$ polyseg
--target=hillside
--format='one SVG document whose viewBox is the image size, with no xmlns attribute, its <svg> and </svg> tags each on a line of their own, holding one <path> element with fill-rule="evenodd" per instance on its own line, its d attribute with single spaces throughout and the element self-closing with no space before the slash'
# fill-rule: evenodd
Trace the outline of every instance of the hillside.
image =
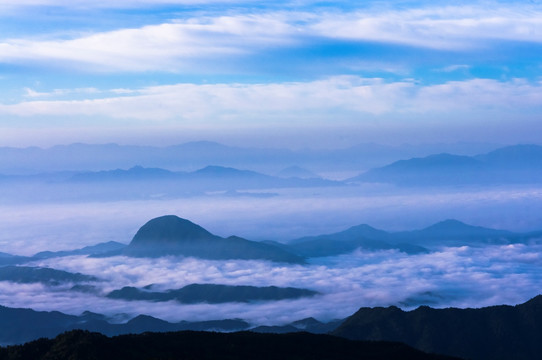
<svg viewBox="0 0 542 360">
<path fill-rule="evenodd" d="M 350 339 L 384 341 L 399 341 L 424 351 L 447 354 L 477 360 L 501 360 L 539 359 L 542 352 L 542 297 L 540 295 L 523 304 L 514 306 L 495 306 L 476 309 L 459 309 L 455 308 L 435 309 L 423 306 L 411 311 L 404 311 L 396 307 L 380 308 L 362 308 L 343 322 L 332 334 Z"/>
</svg>

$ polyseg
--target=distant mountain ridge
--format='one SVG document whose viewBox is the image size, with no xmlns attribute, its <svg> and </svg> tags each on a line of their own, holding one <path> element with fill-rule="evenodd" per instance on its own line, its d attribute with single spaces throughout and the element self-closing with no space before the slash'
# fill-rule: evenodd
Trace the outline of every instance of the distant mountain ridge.
<svg viewBox="0 0 542 360">
<path fill-rule="evenodd" d="M 22 148 L 0 147 L 0 174 L 33 174 L 45 172 L 70 171 L 99 171 L 107 169 L 130 168 L 139 164 L 144 167 L 156 167 L 170 169 L 174 171 L 182 170 L 191 171 L 212 164 L 225 167 L 248 168 L 269 173 L 276 173 L 293 164 L 317 171 L 368 169 L 407 157 L 424 156 L 440 151 L 457 151 L 467 154 L 476 154 L 497 148 L 495 144 L 436 144 L 389 146 L 370 143 L 335 149 L 306 149 L 298 150 L 229 146 L 209 141 L 198 141 L 164 147 L 109 144 L 81 144 L 59 145 L 45 149 L 36 147 Z"/>
<path fill-rule="evenodd" d="M 25 264 L 32 261 L 64 256 L 85 255 L 92 257 L 106 257 L 122 255 L 141 257 L 158 257 L 168 255 L 192 256 L 208 259 L 258 259 L 297 264 L 304 264 L 306 258 L 340 255 L 350 253 L 358 249 L 366 251 L 397 250 L 409 254 L 427 253 L 444 246 L 469 246 L 500 245 L 522 243 L 542 242 L 542 231 L 519 233 L 470 225 L 454 219 L 444 220 L 419 230 L 389 232 L 372 227 L 366 224 L 357 225 L 336 233 L 308 236 L 291 240 L 285 243 L 270 241 L 256 242 L 233 236 L 223 238 L 213 234 L 198 225 L 174 215 L 166 215 L 149 221 L 146 225 L 142 226 L 134 236 L 131 244 L 127 245 L 112 241 L 78 249 L 52 252 L 44 251 L 31 256 L 19 256 L 0 252 L 0 266 Z"/>
<path fill-rule="evenodd" d="M 509 184 L 519 184 L 538 183 L 542 182 L 542 146 L 534 145 L 516 145 L 498 149 L 485 154 L 473 156 L 463 156 L 444 153 L 425 157 L 397 161 L 388 165 L 370 170 L 347 180 L 353 182 L 375 182 L 390 183 L 408 186 L 446 185 Z"/>
<path fill-rule="evenodd" d="M 394 249 L 410 254 L 426 253 L 444 246 L 471 246 L 496 245 L 519 243 L 524 243 L 530 241 L 542 241 L 542 232 L 516 233 L 504 230 L 499 230 L 469 225 L 457 220 L 448 219 L 419 230 L 392 232 L 383 231 L 364 224 L 352 227 L 346 230 L 335 233 L 294 239 L 284 244 L 276 244 L 284 249 L 301 256 L 312 257 L 333 256 L 352 252 L 357 249 L 368 251 L 389 250 Z"/>
</svg>

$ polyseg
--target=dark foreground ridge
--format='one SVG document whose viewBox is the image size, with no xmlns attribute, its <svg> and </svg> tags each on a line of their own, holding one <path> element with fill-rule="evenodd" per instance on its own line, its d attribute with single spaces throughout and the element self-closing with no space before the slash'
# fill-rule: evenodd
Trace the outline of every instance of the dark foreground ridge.
<svg viewBox="0 0 542 360">
<path fill-rule="evenodd" d="M 402 342 L 424 351 L 451 355 L 476 360 L 542 359 L 542 294 L 523 304 L 512 306 L 503 305 L 474 309 L 460 309 L 456 308 L 436 309 L 425 306 L 406 312 L 396 307 L 380 308 L 362 308 L 343 322 L 332 334 L 354 340 L 395 341 Z"/>
<path fill-rule="evenodd" d="M 54 339 L 40 339 L 23 345 L 0 348 L 0 360 L 31 359 L 35 360 L 46 359 L 68 359 L 89 360 L 128 359 L 132 360 L 143 359 L 196 359 L 200 360 L 237 359 L 278 359 L 283 360 L 294 359 L 298 360 L 327 359 L 348 360 L 353 359 L 360 360 L 364 359 L 379 360 L 399 359 L 408 360 L 439 360 L 454 359 L 450 357 L 424 353 L 400 343 L 384 342 L 353 341 L 328 335 L 318 335 L 305 333 L 283 334 L 262 334 L 249 332 L 227 333 L 193 332 L 147 333 L 136 335 L 123 335 L 110 338 L 97 333 L 76 330 L 59 335 Z"/>
</svg>

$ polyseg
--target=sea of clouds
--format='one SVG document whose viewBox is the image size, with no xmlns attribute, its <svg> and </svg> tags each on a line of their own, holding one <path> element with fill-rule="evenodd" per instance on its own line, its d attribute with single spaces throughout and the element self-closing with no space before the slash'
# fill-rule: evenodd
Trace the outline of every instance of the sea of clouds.
<svg viewBox="0 0 542 360">
<path fill-rule="evenodd" d="M 121 322 L 141 313 L 171 321 L 241 318 L 255 325 L 283 324 L 311 316 L 323 321 L 346 317 L 361 307 L 395 305 L 408 310 L 423 304 L 438 307 L 477 307 L 500 304 L 518 304 L 542 293 L 542 245 L 533 244 L 497 245 L 478 247 L 441 248 L 429 254 L 408 255 L 394 250 L 374 252 L 359 251 L 341 256 L 310 259 L 308 265 L 295 265 L 258 261 L 216 261 L 178 257 L 147 259 L 120 256 L 105 258 L 73 256 L 36 261 L 27 265 L 45 267 L 97 276 L 102 280 L 91 284 L 95 291 L 85 292 L 71 290 L 72 284 L 53 286 L 0 282 L 0 305 L 58 311 L 78 315 L 87 310 L 108 315 Z M 128 243 L 140 226 L 152 218 L 166 214 L 174 214 L 188 219 L 221 236 L 237 235 L 256 240 L 287 240 L 302 236 L 336 232 L 364 223 L 389 231 L 418 229 L 448 218 L 454 218 L 470 224 L 517 231 L 542 230 L 542 189 L 535 186 L 508 188 L 430 190 L 351 187 L 323 189 L 272 190 L 279 196 L 264 198 L 223 196 L 215 194 L 172 199 L 122 201 L 48 202 L 7 205 L 0 205 L 0 252 L 29 256 L 39 251 L 73 249 L 110 240 Z M 164 302 L 130 301 L 105 298 L 106 293 L 127 286 L 142 287 L 153 283 L 158 290 L 177 289 L 192 283 L 293 287 L 315 290 L 319 295 L 301 299 L 265 302 L 214 304 L 181 304 L 174 301 Z"/>
<path fill-rule="evenodd" d="M 119 321 L 126 320 L 139 314 L 146 314 L 170 321 L 186 320 L 190 321 L 235 318 L 241 318 L 255 325 L 283 324 L 311 316 L 323 321 L 347 317 L 360 307 L 396 305 L 404 309 L 411 309 L 421 305 L 437 307 L 478 307 L 492 305 L 521 303 L 541 293 L 542 285 L 542 245 L 515 245 L 445 248 L 429 254 L 409 255 L 394 250 L 374 252 L 356 251 L 352 254 L 314 259 L 307 265 L 290 265 L 261 261 L 216 261 L 178 257 L 165 257 L 156 259 L 132 258 L 121 256 L 106 258 L 91 258 L 77 256 L 49 259 L 28 264 L 34 266 L 47 267 L 93 275 L 102 280 L 94 283 L 95 292 L 80 292 L 71 290 L 71 284 L 50 287 L 42 284 L 18 284 L 0 281 L 0 304 L 11 307 L 26 307 L 38 310 L 56 310 L 77 315 L 87 310 L 105 314 Z M 104 298 L 108 292 L 127 286 L 141 287 L 155 283 L 155 290 L 177 289 L 192 283 L 293 287 L 306 288 L 318 291 L 320 295 L 300 299 L 266 302 L 214 304 L 181 304 L 174 301 L 164 302 L 130 301 Z"/>
</svg>

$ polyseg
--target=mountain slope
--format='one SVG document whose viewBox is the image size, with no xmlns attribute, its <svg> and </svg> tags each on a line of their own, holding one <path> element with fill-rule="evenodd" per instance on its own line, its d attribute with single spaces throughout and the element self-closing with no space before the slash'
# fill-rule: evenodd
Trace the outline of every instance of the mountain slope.
<svg viewBox="0 0 542 360">
<path fill-rule="evenodd" d="M 539 359 L 542 352 L 542 297 L 540 295 L 523 304 L 514 306 L 497 306 L 475 309 L 433 309 L 425 306 L 406 312 L 396 307 L 380 308 L 362 308 L 343 322 L 332 334 L 356 340 L 373 340 L 400 341 L 427 352 L 442 353 L 477 360 Z"/>
</svg>

